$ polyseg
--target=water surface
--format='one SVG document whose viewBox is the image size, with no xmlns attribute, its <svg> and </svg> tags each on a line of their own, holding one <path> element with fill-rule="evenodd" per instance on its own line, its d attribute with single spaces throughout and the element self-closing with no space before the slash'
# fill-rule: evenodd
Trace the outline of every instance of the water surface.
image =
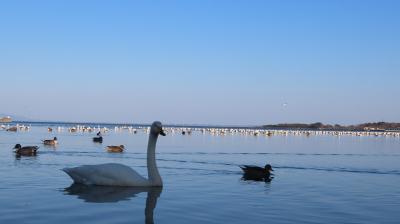
<svg viewBox="0 0 400 224">
<path fill-rule="evenodd" d="M 0 130 L 0 223 L 146 223 L 228 223 L 398 223 L 400 207 L 400 139 L 394 137 L 306 136 L 242 136 L 238 135 L 216 136 L 198 133 L 187 135 L 170 134 L 165 137 L 160 137 L 157 148 L 157 161 L 164 183 L 164 188 L 148 188 L 136 189 L 89 187 L 72 185 L 71 179 L 60 169 L 85 164 L 95 164 L 113 162 L 129 165 L 146 176 L 146 157 L 147 135 L 140 131 L 135 135 L 126 131 L 118 132 L 111 131 L 104 135 L 104 142 L 100 144 L 91 142 L 94 133 L 70 133 L 66 131 L 49 133 L 46 126 L 32 126 L 30 131 L 14 133 Z M 244 164 L 264 165 L 270 162 L 275 170 L 275 177 L 271 183 L 247 181 L 241 180 L 241 171 L 237 165 Z M 16 158 L 11 149 L 17 143 L 24 145 L 40 145 L 39 156 Z M 124 144 L 127 150 L 121 154 L 110 154 L 105 151 L 105 146 Z M 60 143 L 56 148 L 41 146 L 40 139 L 58 137 Z"/>
</svg>

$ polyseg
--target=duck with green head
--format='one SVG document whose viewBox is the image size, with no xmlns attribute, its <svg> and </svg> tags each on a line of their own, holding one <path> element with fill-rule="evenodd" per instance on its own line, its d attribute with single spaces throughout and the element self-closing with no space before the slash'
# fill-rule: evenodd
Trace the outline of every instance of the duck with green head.
<svg viewBox="0 0 400 224">
<path fill-rule="evenodd" d="M 36 156 L 38 148 L 40 148 L 37 146 L 26 146 L 22 147 L 21 144 L 16 144 L 14 148 L 17 156 Z"/>
</svg>

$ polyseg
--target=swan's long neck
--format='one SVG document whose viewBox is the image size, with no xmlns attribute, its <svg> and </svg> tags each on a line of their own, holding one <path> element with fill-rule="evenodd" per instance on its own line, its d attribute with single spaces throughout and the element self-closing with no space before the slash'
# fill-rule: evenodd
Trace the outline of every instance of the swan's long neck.
<svg viewBox="0 0 400 224">
<path fill-rule="evenodd" d="M 158 134 L 156 134 L 150 133 L 149 137 L 147 153 L 147 161 L 148 175 L 148 179 L 151 185 L 154 186 L 162 186 L 162 180 L 157 168 L 155 156 L 155 151 Z"/>
</svg>

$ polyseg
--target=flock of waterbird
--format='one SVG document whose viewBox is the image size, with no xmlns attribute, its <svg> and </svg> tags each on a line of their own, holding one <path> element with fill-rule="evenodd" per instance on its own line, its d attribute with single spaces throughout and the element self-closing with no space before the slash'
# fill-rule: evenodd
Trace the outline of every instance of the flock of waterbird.
<svg viewBox="0 0 400 224">
<path fill-rule="evenodd" d="M 400 137 L 400 131 L 349 131 L 327 130 L 280 130 L 270 129 L 248 128 L 229 128 L 207 127 L 209 128 L 201 127 L 164 127 L 165 133 L 187 135 L 192 135 L 192 133 L 209 134 L 215 136 L 237 135 L 258 137 L 265 136 L 269 137 L 274 136 L 320 136 L 324 135 L 339 136 L 355 136 L 396 137 Z M 91 139 L 95 142 L 102 143 L 103 141 L 102 133 L 106 133 L 112 130 L 111 128 L 98 126 L 94 127 L 83 125 L 75 125 L 77 126 L 66 127 L 62 126 L 54 127 L 48 127 L 48 131 L 51 132 L 55 131 L 60 132 L 67 131 L 71 133 L 80 132 L 80 133 L 89 132 L 87 133 L 97 132 L 97 136 Z M 150 126 L 114 126 L 114 132 L 121 132 L 127 130 L 129 133 L 136 134 L 140 131 L 148 134 L 150 130 Z M 1 129 L 11 132 L 24 131 L 29 131 L 32 127 L 29 125 L 20 125 L 18 124 L 14 126 L 6 125 L 1 125 L 0 128 Z M 106 147 L 108 152 L 123 152 L 125 149 L 124 145 L 112 145 Z M 44 140 L 42 144 L 49 145 L 56 145 L 57 141 L 56 136 L 54 139 Z M 15 149 L 19 149 L 17 145 Z"/>
<path fill-rule="evenodd" d="M 324 135 L 339 136 L 371 136 L 396 137 L 400 137 L 400 130 L 396 131 L 358 131 L 336 130 L 294 130 L 287 129 L 283 130 L 279 129 L 247 128 L 243 128 L 207 127 L 209 128 L 201 127 L 164 127 L 166 133 L 186 135 L 190 135 L 194 133 L 208 134 L 216 136 L 234 135 L 253 136 L 280 136 L 320 136 Z M 72 127 L 67 128 L 59 126 L 57 129 L 60 133 L 66 129 L 70 132 L 90 132 L 101 131 L 102 133 L 110 131 L 111 129 L 104 127 L 93 127 L 76 125 Z M 147 126 L 139 126 L 135 127 L 131 126 L 114 126 L 114 132 L 120 132 L 127 130 L 131 133 L 135 134 L 142 131 L 148 134 L 151 128 Z"/>
<path fill-rule="evenodd" d="M 162 127 L 160 122 L 155 122 L 150 126 L 114 126 L 114 132 L 121 132 L 127 130 L 129 133 L 136 134 L 140 131 L 149 134 L 148 159 L 149 179 L 143 178 L 129 167 L 119 164 L 86 165 L 74 168 L 69 168 L 63 169 L 75 182 L 86 184 L 122 186 L 162 186 L 162 182 L 155 163 L 155 146 L 158 135 L 165 135 L 165 133 L 185 135 L 192 135 L 192 133 L 209 134 L 215 136 L 235 135 L 252 136 L 256 137 L 261 136 L 270 137 L 276 135 L 286 136 L 290 135 L 297 136 L 304 136 L 308 137 L 314 135 L 351 136 L 400 137 L 400 131 L 348 131 L 326 130 L 277 130 L 253 128 L 227 128 L 205 127 Z M 56 127 L 47 127 L 49 133 L 55 131 L 60 132 L 67 131 L 71 133 L 78 132 L 96 132 L 96 136 L 92 137 L 92 142 L 103 143 L 103 138 L 102 133 L 106 133 L 113 130 L 107 127 L 93 127 L 82 125 L 67 127 L 60 126 Z M 240 166 L 244 173 L 243 179 L 270 181 L 273 177 L 271 173 L 274 169 L 268 164 L 264 167 L 250 166 L 248 165 Z M 36 156 L 39 146 L 21 146 L 21 144 L 16 144 L 14 148 L 17 156 Z M 16 126 L 1 125 L 0 129 L 10 132 L 25 131 L 30 131 L 31 125 L 14 125 Z M 106 147 L 106 151 L 112 153 L 122 153 L 125 149 L 125 145 L 110 145 Z M 52 139 L 41 140 L 43 145 L 57 146 L 58 140 L 56 136 Z M 112 179 L 108 178 L 112 175 Z"/>
<path fill-rule="evenodd" d="M 39 146 L 22 146 L 19 143 L 14 146 L 15 152 L 17 157 L 24 156 L 36 156 L 39 148 Z M 110 146 L 106 146 L 106 148 L 108 152 L 119 153 L 123 152 L 125 148 L 124 145 L 108 145 Z M 51 146 L 55 146 L 59 143 L 57 137 L 52 138 L 54 139 L 49 139 L 41 140 L 43 145 Z M 92 138 L 93 142 L 102 143 L 103 139 L 102 135 L 100 130 L 97 134 L 97 136 Z"/>
</svg>

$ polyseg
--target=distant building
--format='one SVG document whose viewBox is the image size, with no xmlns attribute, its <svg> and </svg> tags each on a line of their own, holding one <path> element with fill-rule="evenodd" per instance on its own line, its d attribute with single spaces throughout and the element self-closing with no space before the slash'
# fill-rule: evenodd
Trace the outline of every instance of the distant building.
<svg viewBox="0 0 400 224">
<path fill-rule="evenodd" d="M 385 129 L 384 128 L 370 127 L 364 127 L 364 130 L 367 131 L 385 131 Z"/>
<path fill-rule="evenodd" d="M 4 117 L 0 118 L 0 122 L 3 123 L 7 123 L 12 122 L 12 118 L 9 116 Z"/>
</svg>

